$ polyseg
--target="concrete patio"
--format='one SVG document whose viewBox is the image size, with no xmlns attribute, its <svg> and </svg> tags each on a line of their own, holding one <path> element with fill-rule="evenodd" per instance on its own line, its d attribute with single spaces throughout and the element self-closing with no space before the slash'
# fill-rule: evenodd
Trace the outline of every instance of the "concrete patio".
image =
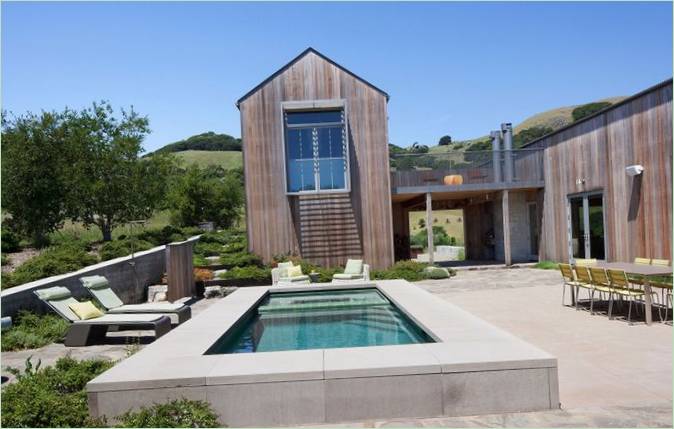
<svg viewBox="0 0 674 429">
<path fill-rule="evenodd" d="M 372 427 L 501 427 L 505 426 L 532 427 L 672 427 L 672 326 L 656 323 L 649 327 L 639 322 L 632 326 L 621 320 L 608 320 L 604 314 L 592 316 L 586 311 L 578 311 L 561 305 L 561 286 L 559 272 L 525 268 L 460 271 L 456 277 L 448 280 L 424 281 L 417 284 L 440 297 L 533 344 L 558 358 L 561 410 L 540 412 L 458 417 L 359 421 L 339 426 Z M 4 366 L 22 367 L 26 357 L 31 355 L 47 364 L 68 353 L 77 358 L 100 356 L 115 359 L 123 358 L 128 348 L 122 339 L 119 344 L 67 349 L 61 345 L 55 344 L 36 350 L 2 353 L 3 375 L 7 375 Z M 193 306 L 194 316 L 216 301 L 202 299 Z"/>
</svg>

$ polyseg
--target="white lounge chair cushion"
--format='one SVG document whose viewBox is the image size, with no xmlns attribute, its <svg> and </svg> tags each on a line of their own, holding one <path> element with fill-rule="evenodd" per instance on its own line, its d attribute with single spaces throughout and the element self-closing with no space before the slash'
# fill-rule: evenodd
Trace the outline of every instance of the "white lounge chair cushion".
<svg viewBox="0 0 674 429">
<path fill-rule="evenodd" d="M 360 274 L 352 274 L 338 273 L 333 275 L 333 279 L 345 280 L 362 279 L 364 275 Z"/>
<path fill-rule="evenodd" d="M 292 268 L 294 263 L 290 262 L 280 262 L 282 263 L 278 263 L 279 275 L 279 277 L 287 277 L 288 275 L 288 269 Z"/>
<path fill-rule="evenodd" d="M 169 303 L 146 303 L 142 304 L 133 304 L 125 305 L 118 307 L 109 310 L 108 313 L 160 313 L 175 312 L 179 310 L 184 307 L 184 304 L 176 303 L 177 304 Z"/>
<path fill-rule="evenodd" d="M 363 261 L 361 260 L 348 259 L 345 267 L 344 274 L 358 274 L 358 275 L 362 274 L 363 268 Z"/>
<path fill-rule="evenodd" d="M 302 276 L 288 277 L 281 277 L 279 281 L 284 282 L 297 282 L 306 281 L 310 280 L 308 275 L 300 275 Z"/>
<path fill-rule="evenodd" d="M 159 320 L 164 315 L 152 314 L 105 314 L 104 316 L 86 320 L 78 320 L 73 323 L 110 324 L 124 324 L 147 323 Z"/>
<path fill-rule="evenodd" d="M 43 300 L 48 301 L 66 298 L 71 296 L 71 292 L 65 287 L 61 286 L 52 287 L 35 291 L 39 298 Z"/>
</svg>

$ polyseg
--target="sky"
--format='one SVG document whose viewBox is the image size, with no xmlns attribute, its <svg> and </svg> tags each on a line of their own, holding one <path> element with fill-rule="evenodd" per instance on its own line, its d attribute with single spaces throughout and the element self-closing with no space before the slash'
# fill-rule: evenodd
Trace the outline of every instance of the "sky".
<svg viewBox="0 0 674 429">
<path fill-rule="evenodd" d="M 672 76 L 672 3 L 213 3 L 112 2 L 100 3 L 17 3 L 2 1 L 2 108 L 15 114 L 85 107 L 97 100 L 108 100 L 117 108 L 133 106 L 136 111 L 149 117 L 151 132 L 143 144 L 148 151 L 208 130 L 240 137 L 240 120 L 236 100 L 308 47 L 312 47 L 390 94 L 389 109 L 390 142 L 404 147 L 416 142 L 433 146 L 445 133 L 459 140 L 484 136 L 504 122 L 518 123 L 533 114 L 561 106 L 580 104 L 612 96 L 634 94 Z"/>
</svg>

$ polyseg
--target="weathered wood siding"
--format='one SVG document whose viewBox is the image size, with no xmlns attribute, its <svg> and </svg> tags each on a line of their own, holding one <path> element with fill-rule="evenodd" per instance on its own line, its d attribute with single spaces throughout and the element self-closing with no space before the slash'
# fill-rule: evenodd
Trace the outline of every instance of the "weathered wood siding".
<svg viewBox="0 0 674 429">
<path fill-rule="evenodd" d="M 529 146 L 545 148 L 544 164 L 545 188 L 539 251 L 539 258 L 560 261 L 568 261 L 567 201 L 570 194 L 603 190 L 605 200 L 606 256 L 608 261 L 630 261 L 637 257 L 672 259 L 672 82 L 668 81 L 634 97 L 610 110 L 545 138 Z M 634 164 L 644 165 L 644 173 L 636 178 L 627 176 L 625 167 Z"/>
<path fill-rule="evenodd" d="M 348 257 L 361 257 L 375 268 L 389 267 L 393 261 L 393 241 L 388 157 L 387 102 L 385 95 L 316 54 L 309 52 L 240 103 L 242 130 L 249 250 L 261 256 L 266 263 L 276 254 L 298 254 L 316 263 L 327 266 L 342 265 Z M 340 197 L 328 198 L 324 206 L 320 200 L 287 195 L 284 186 L 284 163 L 282 109 L 281 101 L 345 99 L 347 104 L 351 181 L 351 192 Z M 337 246 L 334 238 L 343 232 L 347 235 L 348 245 Z M 318 218 L 329 215 L 339 226 L 335 229 Z M 354 244 L 350 234 L 357 229 L 360 241 Z M 327 240 L 321 247 L 315 242 Z"/>
</svg>

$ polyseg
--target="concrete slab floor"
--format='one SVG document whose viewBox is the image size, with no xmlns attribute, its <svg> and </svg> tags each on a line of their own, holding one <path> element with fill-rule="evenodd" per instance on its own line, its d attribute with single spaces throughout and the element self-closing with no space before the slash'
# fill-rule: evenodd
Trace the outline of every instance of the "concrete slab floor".
<svg viewBox="0 0 674 429">
<path fill-rule="evenodd" d="M 624 427 L 672 427 L 672 326 L 656 323 L 649 327 L 638 321 L 632 327 L 622 320 L 610 320 L 602 313 L 594 315 L 561 305 L 561 280 L 558 272 L 525 268 L 461 271 L 456 277 L 446 280 L 421 281 L 416 284 L 487 321 L 545 350 L 558 358 L 561 410 L 530 413 L 502 414 L 465 417 L 446 417 L 419 419 L 397 419 L 366 421 L 326 426 L 363 427 Z M 124 359 L 128 347 L 123 341 L 119 344 L 109 344 L 78 348 L 66 348 L 60 344 L 53 344 L 36 350 L 2 353 L 3 375 L 7 376 L 5 366 L 22 367 L 26 357 L 41 358 L 45 366 L 68 353 L 79 359 L 99 356 L 114 359 Z M 201 300 L 193 305 L 193 318 L 216 300 Z"/>
</svg>

